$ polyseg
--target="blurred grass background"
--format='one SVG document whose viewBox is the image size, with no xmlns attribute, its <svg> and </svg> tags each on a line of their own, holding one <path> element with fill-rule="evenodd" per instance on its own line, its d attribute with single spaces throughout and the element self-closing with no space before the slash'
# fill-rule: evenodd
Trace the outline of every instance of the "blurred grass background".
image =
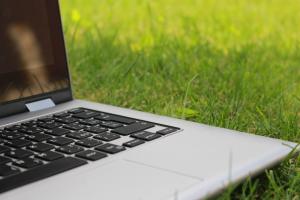
<svg viewBox="0 0 300 200">
<path fill-rule="evenodd" d="M 179 0 L 65 0 L 61 0 L 64 27 L 74 89 L 76 97 L 129 108 L 186 119 L 212 125 L 283 139 L 300 142 L 300 0 Z M 300 199 L 300 158 L 287 161 L 275 170 L 267 170 L 266 178 L 250 179 L 237 189 L 230 189 L 218 198 L 223 199 Z"/>
</svg>

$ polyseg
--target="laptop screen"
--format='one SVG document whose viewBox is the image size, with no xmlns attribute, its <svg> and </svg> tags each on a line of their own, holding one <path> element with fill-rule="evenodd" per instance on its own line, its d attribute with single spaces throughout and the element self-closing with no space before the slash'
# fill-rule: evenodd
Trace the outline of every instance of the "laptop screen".
<svg viewBox="0 0 300 200">
<path fill-rule="evenodd" d="M 53 18 L 53 11 L 49 5 L 50 0 L 0 0 L 0 92 L 0 104 L 56 91 L 69 88 L 69 81 L 68 72 L 66 64 L 59 63 L 61 59 L 57 55 L 61 50 L 61 46 L 57 47 L 56 35 L 52 33 L 55 28 Z"/>
</svg>

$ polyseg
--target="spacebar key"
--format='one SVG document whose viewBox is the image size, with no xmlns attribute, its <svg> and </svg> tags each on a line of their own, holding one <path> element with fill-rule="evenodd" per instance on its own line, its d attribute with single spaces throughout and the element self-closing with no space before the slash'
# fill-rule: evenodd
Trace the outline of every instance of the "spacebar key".
<svg viewBox="0 0 300 200">
<path fill-rule="evenodd" d="M 112 130 L 112 132 L 117 133 L 121 135 L 130 135 L 130 134 L 145 130 L 149 128 L 155 127 L 154 126 L 154 125 L 150 123 L 144 122 L 141 122 L 133 124 L 126 126 L 125 126 L 118 128 Z"/>
<path fill-rule="evenodd" d="M 24 185 L 30 183 L 46 178 L 65 171 L 87 164 L 87 162 L 83 160 L 71 157 L 67 157 L 55 161 L 45 165 L 35 168 L 32 169 L 19 174 L 4 178 L 4 179 L 0 180 L 0 193 L 19 187 Z"/>
</svg>

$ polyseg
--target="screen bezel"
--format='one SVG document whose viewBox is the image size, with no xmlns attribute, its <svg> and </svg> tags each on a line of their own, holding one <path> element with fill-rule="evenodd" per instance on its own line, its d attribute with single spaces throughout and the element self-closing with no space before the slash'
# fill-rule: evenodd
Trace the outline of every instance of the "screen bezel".
<svg viewBox="0 0 300 200">
<path fill-rule="evenodd" d="M 72 100 L 73 98 L 71 84 L 71 80 L 68 65 L 65 44 L 62 25 L 62 21 L 61 19 L 59 1 L 57 0 L 44 0 L 46 4 L 47 8 L 46 7 L 49 17 L 49 21 L 52 46 L 54 56 L 55 60 L 55 65 L 66 68 L 67 73 L 68 83 L 68 87 L 63 89 L 41 94 L 14 100 L 0 103 L 0 117 L 3 117 L 28 111 L 26 104 L 37 101 L 50 98 L 56 104 Z"/>
</svg>

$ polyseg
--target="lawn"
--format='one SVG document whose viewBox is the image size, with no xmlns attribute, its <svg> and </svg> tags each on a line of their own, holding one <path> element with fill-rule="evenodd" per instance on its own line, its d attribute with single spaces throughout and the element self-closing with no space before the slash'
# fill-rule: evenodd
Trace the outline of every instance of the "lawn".
<svg viewBox="0 0 300 200">
<path fill-rule="evenodd" d="M 76 97 L 133 109 L 181 118 L 212 125 L 283 139 L 300 143 L 300 0 L 153 0 L 61 0 L 63 19 L 74 89 Z M 265 172 L 266 176 L 246 181 L 240 187 L 230 189 L 217 198 L 224 199 L 300 199 L 300 158 L 286 161 L 277 168 Z"/>
</svg>

